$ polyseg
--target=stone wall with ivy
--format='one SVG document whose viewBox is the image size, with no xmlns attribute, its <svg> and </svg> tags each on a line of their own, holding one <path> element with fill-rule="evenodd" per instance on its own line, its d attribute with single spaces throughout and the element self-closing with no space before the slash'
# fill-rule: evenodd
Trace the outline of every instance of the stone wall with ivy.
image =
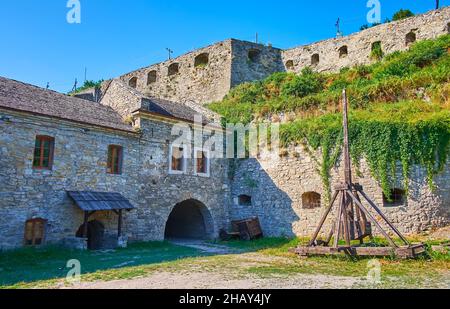
<svg viewBox="0 0 450 309">
<path fill-rule="evenodd" d="M 265 235 L 270 236 L 311 236 L 328 204 L 329 193 L 325 186 L 318 170 L 320 168 L 311 157 L 301 146 L 291 150 L 278 161 L 259 159 L 237 160 L 233 177 L 232 193 L 233 203 L 230 207 L 231 219 L 236 220 L 256 216 L 260 218 Z M 442 172 L 434 178 L 435 187 L 431 188 L 427 182 L 427 172 L 423 167 L 413 166 L 411 170 L 408 192 L 403 201 L 395 203 L 389 201 L 383 197 L 383 190 L 377 181 L 372 177 L 367 163 L 363 159 L 360 165 L 361 178 L 355 175 L 355 181 L 363 185 L 366 193 L 378 204 L 387 216 L 403 233 L 413 234 L 448 225 L 450 221 L 450 161 Z M 331 170 L 331 184 L 332 188 L 342 180 L 343 170 L 340 159 L 336 167 Z M 303 199 L 305 193 L 320 193 L 320 207 L 312 208 L 304 204 L 308 201 Z M 251 196 L 251 204 L 239 205 L 239 195 Z M 400 176 L 394 183 L 393 188 L 403 188 L 404 181 Z M 326 224 L 327 230 L 332 227 L 330 219 Z M 398 166 L 399 172 L 402 166 Z"/>
</svg>

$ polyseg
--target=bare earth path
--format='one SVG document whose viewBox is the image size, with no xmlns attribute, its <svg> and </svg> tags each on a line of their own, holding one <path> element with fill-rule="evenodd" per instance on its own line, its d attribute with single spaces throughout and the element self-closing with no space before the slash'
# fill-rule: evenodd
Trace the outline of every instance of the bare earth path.
<svg viewBox="0 0 450 309">
<path fill-rule="evenodd" d="M 201 269 L 197 271 L 191 269 L 177 272 L 157 271 L 145 277 L 128 280 L 120 280 L 105 282 L 91 282 L 81 283 L 71 287 L 81 289 L 197 289 L 304 289 L 337 288 L 346 289 L 350 288 L 361 281 L 361 279 L 350 277 L 344 277 L 320 275 L 308 275 L 304 274 L 292 276 L 285 276 L 265 278 L 249 275 L 245 276 L 230 272 L 205 271 Z M 239 250 L 216 244 L 195 240 L 176 239 L 171 241 L 173 244 L 197 249 L 209 254 L 228 255 L 235 255 L 240 257 L 236 260 L 241 266 L 244 264 L 248 266 L 253 266 L 263 264 L 266 262 L 272 262 L 273 258 L 255 253 L 242 254 Z"/>
<path fill-rule="evenodd" d="M 86 289 L 204 289 L 302 289 L 333 288 L 347 289 L 351 287 L 360 280 L 352 277 L 342 277 L 319 275 L 297 275 L 288 277 L 270 278 L 266 278 L 248 277 L 239 279 L 231 275 L 208 272 L 184 272 L 180 273 L 162 272 L 158 272 L 147 277 L 130 280 L 122 280 L 106 282 L 102 282 L 82 283 L 71 288 Z"/>
</svg>

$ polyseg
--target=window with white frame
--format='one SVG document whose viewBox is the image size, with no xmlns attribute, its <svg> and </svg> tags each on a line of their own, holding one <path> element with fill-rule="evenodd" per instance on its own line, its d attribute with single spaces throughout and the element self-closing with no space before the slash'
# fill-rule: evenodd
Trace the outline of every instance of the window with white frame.
<svg viewBox="0 0 450 309">
<path fill-rule="evenodd" d="M 170 172 L 173 173 L 185 173 L 186 171 L 186 159 L 187 155 L 186 148 L 185 146 L 177 145 L 172 145 L 170 151 Z"/>
<path fill-rule="evenodd" d="M 194 161 L 195 173 L 196 175 L 205 176 L 209 176 L 210 174 L 210 152 L 207 150 L 196 148 L 194 152 Z"/>
</svg>

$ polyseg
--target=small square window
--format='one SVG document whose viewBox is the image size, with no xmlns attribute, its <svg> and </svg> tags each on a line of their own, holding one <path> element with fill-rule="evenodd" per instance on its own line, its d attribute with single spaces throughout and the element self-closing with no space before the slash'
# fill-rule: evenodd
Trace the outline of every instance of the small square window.
<svg viewBox="0 0 450 309">
<path fill-rule="evenodd" d="M 197 175 L 208 176 L 209 176 L 210 172 L 210 164 L 209 151 L 204 150 L 200 149 L 196 149 L 195 152 L 195 158 L 194 156 L 195 162 L 195 172 Z"/>
<path fill-rule="evenodd" d="M 54 143 L 54 138 L 47 136 L 37 136 L 35 143 L 33 163 L 33 169 L 44 169 L 51 170 L 53 165 Z"/>
<path fill-rule="evenodd" d="M 171 157 L 170 167 L 170 171 L 173 172 L 177 173 L 181 173 L 185 172 L 186 168 L 186 152 L 184 147 L 175 145 L 171 147 L 170 159 Z"/>
<path fill-rule="evenodd" d="M 238 198 L 238 205 L 243 206 L 251 206 L 252 204 L 252 197 L 248 195 L 240 195 Z"/>
<path fill-rule="evenodd" d="M 391 190 L 390 195 L 388 198 L 383 192 L 383 203 L 385 207 L 395 207 L 404 206 L 406 203 L 406 191 L 401 189 L 396 188 Z"/>
<path fill-rule="evenodd" d="M 123 147 L 116 145 L 110 145 L 108 148 L 108 159 L 107 172 L 110 174 L 115 174 L 117 175 L 122 173 L 123 153 Z"/>
</svg>

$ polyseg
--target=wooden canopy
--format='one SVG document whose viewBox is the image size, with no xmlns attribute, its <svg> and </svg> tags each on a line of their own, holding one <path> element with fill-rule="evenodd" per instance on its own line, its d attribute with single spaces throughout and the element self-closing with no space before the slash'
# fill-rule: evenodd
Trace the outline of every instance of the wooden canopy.
<svg viewBox="0 0 450 309">
<path fill-rule="evenodd" d="M 124 197 L 118 193 L 97 192 L 77 191 L 67 191 L 69 196 L 80 209 L 84 211 L 84 226 L 83 237 L 88 238 L 88 225 L 89 217 L 98 211 L 114 211 L 118 216 L 118 237 L 122 237 L 122 226 L 123 210 L 129 211 L 136 208 Z"/>
</svg>

